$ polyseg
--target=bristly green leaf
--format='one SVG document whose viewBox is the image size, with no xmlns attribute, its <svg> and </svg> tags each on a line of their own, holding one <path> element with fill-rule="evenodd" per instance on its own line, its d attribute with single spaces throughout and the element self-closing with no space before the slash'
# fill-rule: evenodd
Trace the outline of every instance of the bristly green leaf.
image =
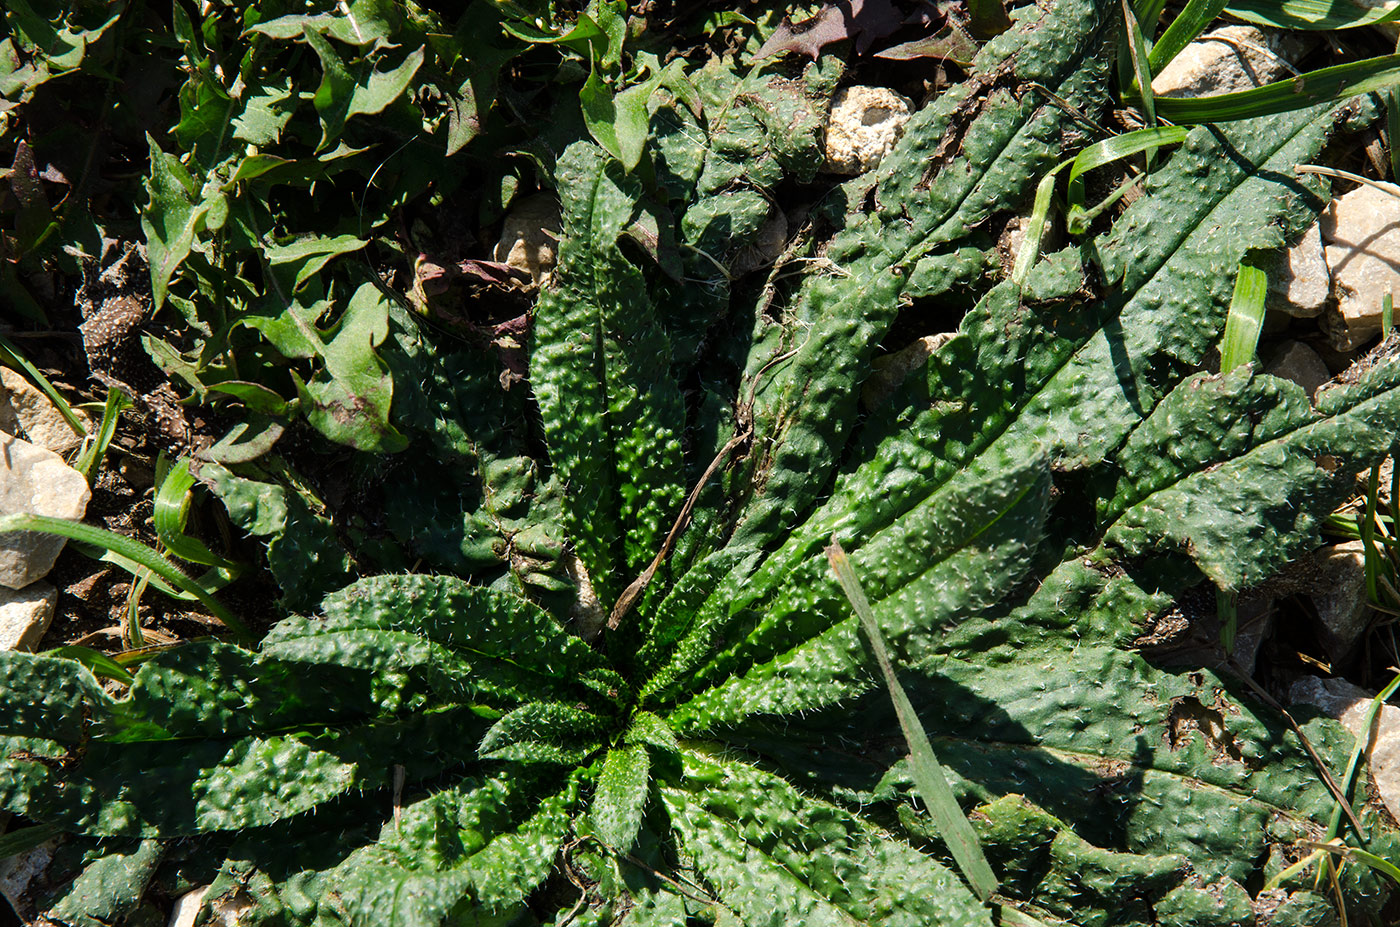
<svg viewBox="0 0 1400 927">
<path fill-rule="evenodd" d="M 943 865 L 899 840 L 894 840 L 835 805 L 802 795 L 785 780 L 746 765 L 690 751 L 685 755 L 686 777 L 682 786 L 662 787 L 661 794 L 686 854 L 728 907 L 738 912 L 746 924 L 878 925 L 885 927 L 990 927 L 992 917 Z"/>
<path fill-rule="evenodd" d="M 1288 560 L 1317 544 L 1318 515 L 1343 501 L 1346 492 L 1317 461 L 1332 455 L 1350 472 L 1385 454 L 1400 426 L 1400 412 L 1390 400 L 1400 388 L 1400 364 L 1377 365 L 1354 384 L 1321 392 L 1315 410 L 1299 387 L 1267 376 L 1251 377 L 1247 367 L 1221 377 L 1194 376 L 1177 387 L 1129 438 L 1121 458 L 1124 473 L 1114 497 L 1101 507 L 1105 543 L 1135 557 L 1153 542 L 1166 541 L 1187 553 L 1203 573 L 1224 589 L 1239 589 L 1263 580 Z"/>
<path fill-rule="evenodd" d="M 684 408 L 680 392 L 670 374 L 670 345 L 647 296 L 644 278 L 622 249 L 620 239 L 637 218 L 642 188 L 596 147 L 577 142 L 559 159 L 558 174 L 564 197 L 560 264 L 536 311 L 535 346 L 530 361 L 532 382 L 542 410 L 552 462 L 564 480 L 571 538 L 601 600 L 609 607 L 628 580 L 650 562 L 679 511 L 683 497 L 680 437 L 684 429 Z"/>
<path fill-rule="evenodd" d="M 1110 3 L 1064 0 L 1032 26 L 1010 30 L 987 44 L 974 64 L 974 76 L 913 116 L 899 142 L 871 177 L 853 183 L 846 225 L 824 252 L 821 268 L 806 277 L 780 322 L 758 313 L 740 397 L 754 391 L 754 440 L 763 453 L 752 455 L 731 489 L 744 504 L 734 538 L 741 543 L 763 544 L 780 536 L 783 528 L 805 517 L 828 483 L 839 447 L 846 439 L 857 395 L 849 387 L 867 374 L 870 355 L 892 323 L 906 287 L 925 276 L 942 282 L 917 293 L 930 300 L 980 276 L 984 264 L 966 261 L 965 248 L 979 246 L 973 230 L 1030 193 L 1039 177 L 1062 156 L 1058 145 L 1046 145 L 1041 139 L 1059 137 L 1073 118 L 1036 92 L 1014 95 L 1000 88 L 1004 82 L 1033 82 L 1074 101 L 1090 118 L 1107 104 L 1108 70 L 1118 20 Z M 864 209 L 867 194 L 880 209 Z"/>
<path fill-rule="evenodd" d="M 613 747 L 609 750 L 597 783 L 589 817 L 603 842 L 620 853 L 630 853 L 639 831 L 651 781 L 650 757 L 646 747 L 639 744 Z"/>
</svg>

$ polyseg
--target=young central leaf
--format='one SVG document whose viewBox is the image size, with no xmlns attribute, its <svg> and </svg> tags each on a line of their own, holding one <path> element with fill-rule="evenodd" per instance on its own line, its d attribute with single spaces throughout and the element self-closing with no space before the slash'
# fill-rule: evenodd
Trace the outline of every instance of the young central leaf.
<svg viewBox="0 0 1400 927">
<path fill-rule="evenodd" d="M 682 397 L 670 374 L 670 344 L 648 296 L 645 278 L 624 250 L 625 237 L 643 226 L 641 185 L 597 147 L 583 141 L 570 146 L 558 162 L 557 179 L 564 207 L 558 269 L 537 308 L 530 374 L 541 411 L 551 461 L 564 482 L 567 520 L 576 550 L 605 609 L 611 606 L 626 584 L 652 560 L 678 512 L 684 496 L 681 439 L 685 424 Z"/>
</svg>

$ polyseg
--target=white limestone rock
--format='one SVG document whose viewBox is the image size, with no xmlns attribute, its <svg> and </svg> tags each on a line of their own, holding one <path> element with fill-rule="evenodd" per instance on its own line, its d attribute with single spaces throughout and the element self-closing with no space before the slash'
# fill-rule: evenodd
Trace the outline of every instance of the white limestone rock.
<svg viewBox="0 0 1400 927">
<path fill-rule="evenodd" d="M 9 368 L 0 368 L 0 430 L 13 434 L 22 430 L 29 441 L 64 456 L 81 446 L 82 438 L 71 429 L 57 408 L 44 393 L 17 372 Z M 74 409 L 74 414 L 89 430 L 93 430 L 96 424 L 90 415 L 80 409 Z"/>
<path fill-rule="evenodd" d="M 1269 309 L 1283 312 L 1295 317 L 1312 318 L 1322 313 L 1331 294 L 1332 282 L 1326 259 L 1319 224 L 1315 222 L 1285 253 L 1274 272 L 1270 274 L 1267 303 Z"/>
<path fill-rule="evenodd" d="M 1383 298 L 1388 291 L 1400 303 L 1400 198 L 1370 185 L 1363 185 L 1334 200 L 1323 214 L 1320 225 L 1337 306 L 1322 317 L 1323 326 L 1333 347 L 1340 351 L 1353 351 L 1378 334 L 1382 328 Z"/>
<path fill-rule="evenodd" d="M 53 618 L 57 595 L 56 587 L 44 582 L 34 582 L 19 590 L 0 587 L 0 650 L 12 650 L 33 651 L 37 649 Z"/>
<path fill-rule="evenodd" d="M 1224 27 L 1207 34 L 1189 44 L 1152 79 L 1153 92 L 1157 97 L 1192 98 L 1247 90 L 1290 76 L 1289 59 L 1297 55 L 1296 40 L 1277 35 L 1267 35 L 1256 27 L 1236 25 Z"/>
<path fill-rule="evenodd" d="M 1366 735 L 1364 721 L 1374 695 L 1341 679 L 1323 679 L 1316 677 L 1303 677 L 1293 682 L 1289 694 L 1291 702 L 1313 705 L 1339 721 L 1358 739 Z M 1400 819 L 1400 708 L 1384 704 L 1369 734 L 1367 758 L 1369 762 L 1372 783 L 1391 816 Z"/>
<path fill-rule="evenodd" d="M 203 907 L 204 898 L 211 886 L 204 886 L 186 893 L 176 900 L 172 906 L 168 923 L 168 927 L 193 927 Z"/>
<path fill-rule="evenodd" d="M 501 235 L 494 251 L 494 259 L 529 274 L 536 284 L 541 284 L 552 270 L 557 260 L 557 244 L 562 226 L 559 205 L 553 197 L 545 194 L 537 194 L 523 200 L 514 206 L 504 220 Z"/>
<path fill-rule="evenodd" d="M 908 99 L 886 88 L 867 86 L 852 86 L 838 90 L 829 109 L 824 144 L 826 159 L 825 172 L 846 175 L 857 175 L 874 167 L 894 146 L 900 137 L 913 109 Z"/>
<path fill-rule="evenodd" d="M 86 480 L 52 451 L 0 432 L 0 516 L 22 513 L 36 514 L 68 519 L 81 519 L 91 496 Z M 41 578 L 50 570 L 65 542 L 63 538 L 29 532 L 0 533 L 0 585 L 18 590 Z"/>
</svg>

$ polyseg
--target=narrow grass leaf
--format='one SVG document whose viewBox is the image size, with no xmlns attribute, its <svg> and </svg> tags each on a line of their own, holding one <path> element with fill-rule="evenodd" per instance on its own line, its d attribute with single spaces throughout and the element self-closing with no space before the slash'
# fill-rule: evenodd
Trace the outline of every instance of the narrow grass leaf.
<svg viewBox="0 0 1400 927">
<path fill-rule="evenodd" d="M 1392 87 L 1389 91 L 1386 98 L 1387 136 L 1391 174 L 1391 181 L 1400 182 L 1400 145 L 1396 145 L 1400 137 L 1400 88 Z"/>
<path fill-rule="evenodd" d="M 67 645 L 45 651 L 43 655 L 75 660 L 99 678 L 109 678 L 129 686 L 134 680 L 132 674 L 108 655 L 84 646 L 76 645 Z"/>
<path fill-rule="evenodd" d="M 109 389 L 101 422 L 94 440 L 85 446 L 73 467 L 82 474 L 90 485 L 94 484 L 102 462 L 114 436 L 121 412 L 131 404 L 124 394 L 114 389 Z"/>
<path fill-rule="evenodd" d="M 54 405 L 73 432 L 80 436 L 86 436 L 87 432 L 81 421 L 77 418 L 69 404 L 42 373 L 18 351 L 12 342 L 0 335 L 0 363 L 24 373 L 45 395 Z"/>
<path fill-rule="evenodd" d="M 1158 73 L 1185 47 L 1203 33 L 1208 26 L 1222 13 L 1228 4 L 1227 0 L 1189 0 L 1184 9 L 1176 17 L 1153 46 L 1149 59 L 1151 73 Z"/>
<path fill-rule="evenodd" d="M 0 517 L 0 534 L 15 532 L 36 532 L 55 535 L 110 550 L 147 569 L 180 590 L 191 594 L 244 642 L 250 642 L 255 638 L 250 630 L 236 615 L 206 592 L 201 585 L 155 551 L 128 537 L 81 522 L 47 516 L 28 514 L 15 514 Z"/>
<path fill-rule="evenodd" d="M 1102 203 L 1090 210 L 1085 207 L 1086 193 L 1085 175 L 1090 171 L 1144 151 L 1151 152 L 1162 146 L 1179 144 L 1184 141 L 1190 130 L 1184 126 L 1158 126 L 1125 133 L 1089 146 L 1073 160 L 1069 174 L 1068 195 L 1068 223 L 1071 233 L 1080 234 L 1087 230 L 1088 224 L 1103 210 L 1122 196 L 1126 189 L 1122 187 Z"/>
<path fill-rule="evenodd" d="M 1264 269 L 1256 263 L 1257 258 L 1248 257 L 1240 264 L 1221 347 L 1221 373 L 1227 372 L 1254 359 L 1264 318 L 1268 279 Z"/>
<path fill-rule="evenodd" d="M 62 832 L 60 826 L 48 824 L 39 824 L 11 831 L 0 837 L 0 861 L 34 849 Z"/>
<path fill-rule="evenodd" d="M 1152 86 L 1152 77 L 1154 72 L 1141 28 L 1128 0 L 1121 0 L 1128 38 L 1127 48 L 1134 77 L 1135 88 L 1148 126 L 1155 127 L 1157 123 Z M 1148 168 L 1151 169 L 1151 154 L 1149 150 L 1148 161 Z"/>
<path fill-rule="evenodd" d="M 168 468 L 156 491 L 153 509 L 153 523 L 159 539 L 169 552 L 189 562 L 230 570 L 237 569 L 235 564 L 215 554 L 203 543 L 185 533 L 195 480 L 191 473 L 188 458 L 184 458 Z"/>
<path fill-rule="evenodd" d="M 1144 25 L 1144 33 L 1150 44 L 1155 32 L 1156 25 L 1166 7 L 1166 0 L 1135 0 L 1134 7 L 1134 14 L 1140 24 Z"/>
<path fill-rule="evenodd" d="M 1163 98 L 1157 101 L 1158 116 L 1180 124 L 1193 124 L 1230 121 L 1300 110 L 1325 102 L 1345 100 L 1353 96 L 1383 90 L 1400 84 L 1400 55 L 1387 55 L 1321 69 L 1246 91 L 1189 99 Z"/>
<path fill-rule="evenodd" d="M 1357 738 L 1341 783 L 1343 794 L 1349 797 L 1353 794 L 1362 761 L 1368 751 L 1370 744 L 1370 733 L 1383 706 L 1400 688 L 1400 673 L 1373 698 L 1368 708 L 1361 727 L 1365 735 Z M 1339 835 L 1343 811 L 1342 806 L 1338 803 L 1333 805 L 1325 842 L 1335 840 Z"/>
<path fill-rule="evenodd" d="M 1073 165 L 1074 159 L 1061 162 L 1045 174 L 1037 186 L 1032 211 L 1027 223 L 1022 242 L 1012 272 L 1012 281 L 1018 285 L 1024 284 L 1032 267 L 1039 258 L 1041 245 L 1053 202 L 1054 185 L 1059 172 Z"/>
<path fill-rule="evenodd" d="M 887 686 L 909 749 L 914 781 L 937 830 L 975 893 L 985 902 L 997 889 L 997 881 L 986 858 L 976 833 L 958 805 L 948 784 L 946 775 L 933 750 L 921 723 L 896 675 L 884 638 L 858 578 L 842 546 L 834 537 L 826 550 L 831 567 L 854 610 L 870 645 Z"/>
<path fill-rule="evenodd" d="M 1370 5 L 1352 0 L 1233 0 L 1226 9 L 1231 16 L 1251 23 L 1283 29 L 1326 31 L 1376 25 L 1400 20 L 1400 3 Z"/>
</svg>

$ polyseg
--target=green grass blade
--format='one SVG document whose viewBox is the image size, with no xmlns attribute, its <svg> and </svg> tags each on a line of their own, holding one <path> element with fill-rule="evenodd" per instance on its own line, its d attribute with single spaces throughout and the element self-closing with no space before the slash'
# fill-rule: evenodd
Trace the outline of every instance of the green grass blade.
<svg viewBox="0 0 1400 927">
<path fill-rule="evenodd" d="M 1361 763 L 1369 745 L 1369 734 L 1383 706 L 1400 688 L 1400 675 L 1398 675 L 1373 698 L 1365 716 L 1361 730 L 1366 732 L 1365 736 L 1359 737 L 1349 759 L 1347 767 L 1341 782 L 1342 793 L 1350 797 L 1354 791 Z M 1331 841 L 1339 835 L 1343 811 L 1339 803 L 1333 806 L 1325 841 Z"/>
<path fill-rule="evenodd" d="M 1156 25 L 1166 7 L 1166 0 L 1137 0 L 1134 4 L 1134 14 L 1140 24 L 1145 24 L 1144 34 L 1150 43 L 1155 33 Z"/>
<path fill-rule="evenodd" d="M 191 594 L 244 642 L 251 643 L 254 637 L 250 630 L 237 616 L 211 596 L 195 581 L 158 553 L 130 538 L 80 522 L 46 516 L 27 514 L 16 514 L 0 517 L 0 534 L 12 532 L 30 531 L 60 536 L 75 541 L 105 548 L 146 568 L 178 589 Z"/>
<path fill-rule="evenodd" d="M 1116 201 L 1127 190 L 1121 189 L 1103 203 L 1091 210 L 1085 208 L 1086 190 L 1084 175 L 1095 169 L 1144 151 L 1152 151 L 1162 146 L 1180 144 L 1189 132 L 1189 128 L 1176 126 L 1161 126 L 1138 130 L 1113 137 L 1089 146 L 1073 160 L 1069 175 L 1068 198 L 1068 223 L 1071 233 L 1080 234 L 1087 230 L 1087 225 L 1102 209 Z"/>
<path fill-rule="evenodd" d="M 1328 30 L 1347 29 L 1400 21 L 1400 7 L 1367 6 L 1352 0 L 1234 0 L 1228 5 L 1227 12 L 1236 18 L 1259 25 L 1292 30 Z"/>
<path fill-rule="evenodd" d="M 1386 89 L 1400 84 L 1400 55 L 1387 55 L 1321 69 L 1246 91 L 1190 99 L 1162 98 L 1157 101 L 1158 116 L 1180 124 L 1225 122 L 1298 110 L 1326 102 L 1344 100 L 1357 95 Z"/>
<path fill-rule="evenodd" d="M 834 537 L 826 550 L 831 567 L 854 610 L 870 645 L 887 686 L 909 748 L 914 781 L 936 827 L 975 893 L 985 902 L 996 890 L 997 881 L 986 858 L 976 833 L 958 805 L 947 782 L 946 774 L 933 751 L 926 733 L 897 677 L 882 633 L 859 581 L 843 548 Z"/>
<path fill-rule="evenodd" d="M 1058 173 L 1075 162 L 1071 159 L 1062 162 L 1049 171 L 1038 184 L 1031 214 L 1028 221 L 1012 272 L 1012 280 L 1018 285 L 1024 284 L 1031 268 L 1039 258 L 1041 245 L 1053 200 L 1054 187 Z"/>
<path fill-rule="evenodd" d="M 106 654 L 81 645 L 67 645 L 45 651 L 43 655 L 75 660 L 84 666 L 97 677 L 114 679 L 125 685 L 130 685 L 134 680 L 134 676 L 124 667 Z"/>
<path fill-rule="evenodd" d="M 113 438 L 121 411 L 130 405 L 130 401 L 118 390 L 110 389 L 105 403 L 103 417 L 94 440 L 83 449 L 73 467 L 82 474 L 90 485 L 94 484 L 98 471 Z"/>
<path fill-rule="evenodd" d="M 1128 38 L 1127 47 L 1134 79 L 1135 89 L 1148 126 L 1155 127 L 1157 122 L 1152 84 L 1153 70 L 1142 30 L 1128 0 L 1121 0 Z M 1149 171 L 1151 166 L 1151 154 L 1149 154 Z"/>
<path fill-rule="evenodd" d="M 1252 360 L 1256 351 L 1265 313 L 1265 300 L 1268 283 L 1267 273 L 1247 257 L 1240 265 L 1220 351 L 1221 355 L 1221 372 L 1225 373 Z"/>
<path fill-rule="evenodd" d="M 0 861 L 33 849 L 61 833 L 62 829 L 56 825 L 42 824 L 22 828 L 0 836 Z"/>
<path fill-rule="evenodd" d="M 1400 139 L 1400 88 L 1391 87 L 1386 99 L 1387 135 L 1392 181 L 1400 182 L 1400 146 L 1397 146 L 1397 139 Z"/>
<path fill-rule="evenodd" d="M 76 416 L 68 403 L 43 374 L 29 361 L 20 354 L 12 342 L 0 335 L 0 363 L 22 372 L 49 398 L 74 433 L 81 437 L 87 436 L 87 430 Z"/>
<path fill-rule="evenodd" d="M 168 469 L 156 492 L 153 510 L 153 523 L 159 539 L 169 552 L 187 561 L 226 570 L 236 570 L 235 564 L 215 554 L 203 543 L 187 535 L 185 531 L 195 479 L 191 473 L 188 458 L 183 458 Z"/>
<path fill-rule="evenodd" d="M 1381 857 L 1364 850 L 1354 848 L 1350 848 L 1345 851 L 1346 856 L 1370 868 L 1387 876 L 1400 886 L 1400 868 L 1393 863 Z"/>
<path fill-rule="evenodd" d="M 1228 5 L 1227 0 L 1191 0 L 1165 31 L 1162 36 L 1153 46 L 1148 63 L 1153 74 L 1158 73 L 1184 48 L 1203 33 Z"/>
</svg>

